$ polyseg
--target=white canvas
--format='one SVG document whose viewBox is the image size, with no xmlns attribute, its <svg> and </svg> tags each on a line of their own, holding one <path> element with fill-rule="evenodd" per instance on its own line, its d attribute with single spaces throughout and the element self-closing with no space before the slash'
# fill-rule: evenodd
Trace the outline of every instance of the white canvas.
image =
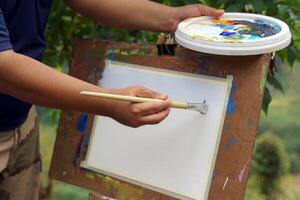
<svg viewBox="0 0 300 200">
<path fill-rule="evenodd" d="M 207 198 L 222 129 L 232 80 L 232 76 L 225 79 L 163 70 L 128 64 L 108 61 L 100 85 L 107 88 L 118 88 L 133 85 L 142 85 L 164 94 L 168 94 L 170 99 L 189 102 L 201 102 L 206 99 L 209 106 L 207 114 L 203 115 L 198 112 L 176 109 L 172 109 L 168 118 L 158 125 L 148 125 L 136 129 L 124 126 L 109 118 L 99 116 L 95 117 L 93 132 L 86 161 L 82 163 L 83 167 L 132 183 L 181 199 L 198 200 L 203 200 Z"/>
</svg>

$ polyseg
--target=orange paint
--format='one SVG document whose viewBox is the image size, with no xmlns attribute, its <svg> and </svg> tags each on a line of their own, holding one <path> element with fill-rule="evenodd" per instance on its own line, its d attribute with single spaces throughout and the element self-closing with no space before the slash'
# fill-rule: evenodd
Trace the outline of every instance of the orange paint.
<svg viewBox="0 0 300 200">
<path fill-rule="evenodd" d="M 232 20 L 224 19 L 215 19 L 213 20 L 212 21 L 212 22 L 226 25 L 232 25 L 236 24 L 236 22 Z"/>
</svg>

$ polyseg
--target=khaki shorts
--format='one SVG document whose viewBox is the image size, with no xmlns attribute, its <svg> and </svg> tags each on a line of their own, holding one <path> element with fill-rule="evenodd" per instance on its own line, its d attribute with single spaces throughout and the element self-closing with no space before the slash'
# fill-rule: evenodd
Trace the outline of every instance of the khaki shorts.
<svg viewBox="0 0 300 200">
<path fill-rule="evenodd" d="M 24 123 L 19 127 L 11 131 L 4 132 L 0 132 L 0 200 L 34 200 L 38 199 L 40 183 L 39 176 L 41 169 L 41 163 L 39 149 L 39 131 L 37 115 L 34 106 L 30 111 L 28 116 Z"/>
</svg>

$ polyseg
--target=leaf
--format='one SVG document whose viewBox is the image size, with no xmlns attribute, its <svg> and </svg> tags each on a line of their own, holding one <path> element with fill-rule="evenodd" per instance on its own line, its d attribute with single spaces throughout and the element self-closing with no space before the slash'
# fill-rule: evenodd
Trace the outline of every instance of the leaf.
<svg viewBox="0 0 300 200">
<path fill-rule="evenodd" d="M 262 104 L 262 108 L 263 112 L 267 115 L 268 114 L 268 110 L 270 103 L 272 100 L 272 99 L 269 89 L 266 87 L 265 86 L 263 100 Z"/>
<path fill-rule="evenodd" d="M 239 3 L 233 3 L 229 5 L 226 9 L 227 12 L 241 12 L 243 10 L 244 6 L 243 4 Z"/>
<path fill-rule="evenodd" d="M 278 90 L 282 93 L 284 94 L 284 91 L 281 83 L 273 76 L 268 76 L 267 80 L 269 84 L 271 84 L 274 88 Z"/>
<path fill-rule="evenodd" d="M 264 2 L 261 0 L 253 0 L 252 5 L 256 13 L 262 13 L 262 12 L 264 9 Z"/>
<path fill-rule="evenodd" d="M 291 45 L 287 48 L 288 56 L 288 62 L 290 65 L 292 67 L 297 58 L 298 53 L 295 48 Z"/>
<path fill-rule="evenodd" d="M 266 5 L 265 9 L 266 7 L 267 12 L 266 14 L 271 16 L 275 16 L 278 12 L 278 9 L 277 2 L 273 0 L 264 0 L 264 4 Z"/>
<path fill-rule="evenodd" d="M 279 16 L 283 17 L 287 17 L 288 15 L 289 6 L 285 5 L 279 5 L 278 8 L 278 12 Z"/>
</svg>

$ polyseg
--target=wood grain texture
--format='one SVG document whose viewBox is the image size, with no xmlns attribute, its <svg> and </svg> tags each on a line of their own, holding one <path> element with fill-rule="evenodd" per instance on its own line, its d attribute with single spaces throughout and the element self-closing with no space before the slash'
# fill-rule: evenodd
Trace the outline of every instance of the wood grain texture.
<svg viewBox="0 0 300 200">
<path fill-rule="evenodd" d="M 265 80 L 265 74 L 268 69 L 271 55 L 246 56 L 242 57 L 206 55 L 182 48 L 177 48 L 176 56 L 157 56 L 156 45 L 143 45 L 93 40 L 76 40 L 74 47 L 74 52 L 70 74 L 75 77 L 91 83 L 96 84 L 101 77 L 105 58 L 123 62 L 154 67 L 171 70 L 222 77 L 233 75 L 233 84 L 226 116 L 209 195 L 209 200 L 243 200 L 248 177 L 249 166 L 253 150 L 259 118 Z M 121 200 L 168 200 L 175 199 L 156 192 L 102 175 L 93 173 L 80 168 L 80 163 L 85 157 L 93 122 L 94 116 L 89 114 L 64 111 L 61 117 L 50 172 L 51 178 L 96 191 L 106 196 Z"/>
</svg>

